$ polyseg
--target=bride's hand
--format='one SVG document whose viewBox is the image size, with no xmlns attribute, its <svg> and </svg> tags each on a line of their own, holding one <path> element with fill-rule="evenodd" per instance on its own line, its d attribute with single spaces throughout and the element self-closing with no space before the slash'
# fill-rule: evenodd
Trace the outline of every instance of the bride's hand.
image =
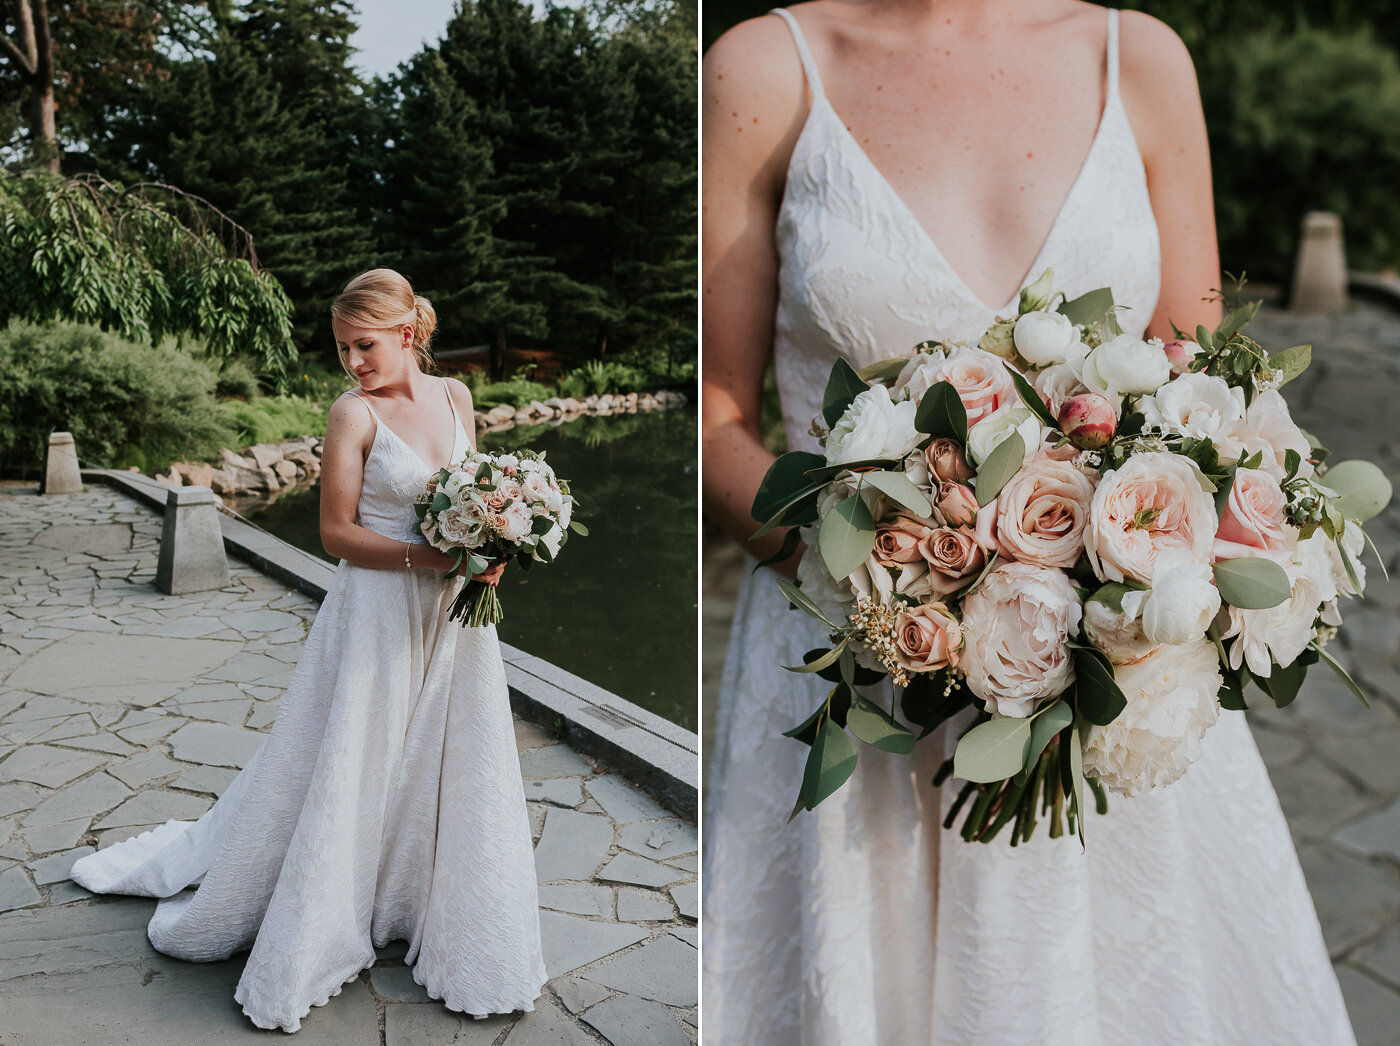
<svg viewBox="0 0 1400 1046">
<path fill-rule="evenodd" d="M 506 565 L 503 561 L 490 567 L 486 570 L 479 574 L 473 575 L 472 580 L 485 583 L 494 587 L 498 584 L 503 574 Z"/>
</svg>

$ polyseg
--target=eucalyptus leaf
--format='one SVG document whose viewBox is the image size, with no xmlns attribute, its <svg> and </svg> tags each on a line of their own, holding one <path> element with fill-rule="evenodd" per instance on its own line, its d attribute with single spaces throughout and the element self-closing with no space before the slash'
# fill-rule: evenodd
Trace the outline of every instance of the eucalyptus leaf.
<svg viewBox="0 0 1400 1046">
<path fill-rule="evenodd" d="M 1024 441 L 1018 432 L 1013 431 L 1008 437 L 996 446 L 978 468 L 975 483 L 975 491 L 979 508 L 988 505 L 1023 466 L 1026 448 Z"/>
<path fill-rule="evenodd" d="M 881 750 L 897 754 L 907 754 L 913 750 L 916 738 L 912 732 L 877 705 L 863 697 L 856 694 L 847 713 L 846 725 L 857 738 Z"/>
<path fill-rule="evenodd" d="M 841 473 L 891 470 L 899 467 L 899 460 L 890 458 L 879 458 L 875 459 L 862 459 L 828 465 L 824 463 L 808 470 L 805 474 L 808 481 L 815 484 L 824 485 Z"/>
<path fill-rule="evenodd" d="M 805 767 L 802 787 L 806 809 L 811 810 L 837 790 L 853 773 L 857 764 L 857 755 L 854 743 L 844 729 L 827 718 L 820 722 Z"/>
<path fill-rule="evenodd" d="M 957 745 L 954 756 L 954 773 L 957 777 L 978 783 L 990 783 L 1004 780 L 1013 776 L 1025 767 L 1030 743 L 1033 723 L 1027 718 L 998 718 L 978 725 L 961 738 Z"/>
<path fill-rule="evenodd" d="M 818 605 L 794 583 L 784 578 L 777 578 L 777 584 L 780 590 L 790 603 L 834 630 L 839 627 L 828 619 Z"/>
<path fill-rule="evenodd" d="M 1286 573 L 1278 564 L 1268 559 L 1252 556 L 1217 561 L 1213 567 L 1213 575 L 1222 599 L 1225 603 L 1238 609 L 1249 610 L 1268 609 L 1279 605 L 1290 597 L 1291 587 Z"/>
<path fill-rule="evenodd" d="M 1130 583 L 1108 582 L 1099 586 L 1088 599 L 1099 602 L 1116 613 L 1121 613 L 1123 609 L 1122 601 L 1128 592 L 1146 590 L 1147 586 L 1136 582 Z"/>
<path fill-rule="evenodd" d="M 850 405 L 858 395 L 870 388 L 845 358 L 838 356 L 833 366 L 823 395 L 822 408 L 823 418 L 829 428 L 835 426 Z"/>
<path fill-rule="evenodd" d="M 968 429 L 966 410 L 957 391 L 949 381 L 939 381 L 931 386 L 925 393 L 918 406 L 915 418 L 915 427 L 917 431 L 931 435 L 936 438 L 949 438 L 965 444 Z"/>
<path fill-rule="evenodd" d="M 569 525 L 569 529 L 580 536 L 586 537 L 589 533 L 588 529 L 583 523 L 576 521 L 571 521 Z"/>
<path fill-rule="evenodd" d="M 1105 287 L 1093 290 L 1072 300 L 1061 303 L 1057 310 L 1069 319 L 1071 323 L 1088 327 L 1099 321 L 1115 307 L 1111 289 Z"/>
<path fill-rule="evenodd" d="M 786 502 L 751 536 L 751 541 L 761 538 L 780 526 L 802 527 L 816 521 L 817 515 L 817 499 L 821 490 L 825 487 L 825 483 L 813 483 L 797 492 Z"/>
<path fill-rule="evenodd" d="M 806 475 L 808 470 L 825 465 L 825 456 L 805 451 L 792 451 L 779 456 L 768 469 L 755 496 L 751 510 L 752 517 L 761 523 L 766 523 L 802 495 L 803 491 L 813 486 L 813 480 Z"/>
<path fill-rule="evenodd" d="M 1311 649 L 1316 650 L 1322 660 L 1331 667 L 1341 680 L 1353 694 L 1365 707 L 1370 708 L 1368 699 L 1346 670 L 1333 656 L 1320 646 L 1316 646 Z"/>
<path fill-rule="evenodd" d="M 451 503 L 450 497 L 442 491 L 439 491 L 434 494 L 431 504 L 431 511 L 435 513 L 441 513 L 450 507 Z"/>
<path fill-rule="evenodd" d="M 1050 410 L 1031 384 L 1014 368 L 1007 364 L 1005 366 L 1011 377 L 1017 392 L 1023 404 L 1045 424 L 1052 429 L 1059 430 L 1059 421 Z"/>
<path fill-rule="evenodd" d="M 1068 739 L 1070 755 L 1070 773 L 1072 784 L 1072 795 L 1078 835 L 1082 848 L 1084 844 L 1085 820 L 1086 820 L 1083 802 L 1084 788 L 1083 749 L 1085 729 L 1083 723 L 1076 723 Z"/>
<path fill-rule="evenodd" d="M 1311 363 L 1312 355 L 1312 346 L 1307 344 L 1290 347 L 1270 357 L 1269 364 L 1279 372 L 1276 388 L 1280 388 L 1303 373 Z"/>
<path fill-rule="evenodd" d="M 1392 497 L 1393 491 L 1390 481 L 1378 467 L 1369 461 L 1354 459 L 1341 462 L 1328 468 L 1321 480 L 1339 495 L 1341 512 L 1347 518 L 1357 522 L 1364 522 L 1374 517 L 1388 505 Z"/>
<path fill-rule="evenodd" d="M 1116 682 L 1111 664 L 1105 656 L 1095 648 L 1077 647 L 1072 652 L 1076 676 L 1076 705 L 1079 716 L 1093 724 L 1103 726 L 1112 722 L 1126 708 L 1126 698 Z"/>
<path fill-rule="evenodd" d="M 1035 715 L 1025 764 L 1027 768 L 1033 767 L 1051 740 L 1073 721 L 1073 710 L 1062 698 Z"/>
<path fill-rule="evenodd" d="M 894 357 L 867 365 L 856 372 L 860 379 L 869 383 L 894 381 L 909 361 L 909 357 Z"/>
<path fill-rule="evenodd" d="M 843 580 L 864 562 L 874 548 L 876 535 L 874 521 L 863 499 L 858 494 L 836 504 L 822 521 L 818 532 L 818 543 L 824 562 L 835 580 Z"/>
<path fill-rule="evenodd" d="M 916 515 L 926 519 L 932 515 L 933 507 L 928 497 L 911 481 L 903 473 L 888 471 L 866 473 L 862 474 L 862 483 L 873 487 Z"/>
</svg>

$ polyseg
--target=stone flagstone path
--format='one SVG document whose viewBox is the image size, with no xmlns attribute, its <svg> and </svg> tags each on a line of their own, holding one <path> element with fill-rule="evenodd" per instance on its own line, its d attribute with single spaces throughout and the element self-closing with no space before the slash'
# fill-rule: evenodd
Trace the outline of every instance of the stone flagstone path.
<svg viewBox="0 0 1400 1046">
<path fill-rule="evenodd" d="M 172 819 L 195 819 L 207 809 L 262 742 L 316 612 L 317 602 L 232 560 L 230 588 L 181 597 L 164 596 L 153 588 L 160 516 L 102 486 L 74 495 L 40 498 L 32 487 L 0 483 L 0 1044 L 10 1046 L 128 1043 L 219 1044 L 267 1038 L 244 1018 L 232 995 L 244 957 L 210 965 L 178 962 L 156 953 L 144 937 L 152 900 L 93 896 L 66 878 L 77 857 Z M 377 964 L 304 1021 L 296 1041 L 340 1046 L 412 1044 L 686 1046 L 697 1039 L 697 833 L 618 775 L 607 773 L 529 723 L 517 720 L 516 734 L 533 830 L 549 986 L 532 1014 L 473 1021 L 430 1001 L 403 964 L 402 941 L 382 950 Z"/>
<path fill-rule="evenodd" d="M 1366 526 L 1393 579 L 1387 584 L 1369 552 L 1366 600 L 1343 602 L 1344 629 L 1333 649 L 1371 698 L 1371 710 L 1365 709 L 1323 665 L 1311 670 L 1305 688 L 1292 706 L 1280 711 L 1255 691 L 1248 716 L 1294 837 L 1360 1046 L 1393 1046 L 1400 1041 L 1400 745 L 1400 503 L 1393 502 L 1387 511 Z M 1294 419 L 1333 451 L 1335 461 L 1361 457 L 1377 462 L 1400 489 L 1400 312 L 1359 302 L 1340 315 L 1298 317 L 1271 307 L 1262 310 L 1249 332 L 1273 351 L 1304 342 L 1314 345 L 1314 365 L 1285 391 Z M 724 713 L 719 685 L 738 580 L 745 567 L 736 547 L 711 527 L 705 529 L 702 661 L 704 736 L 713 737 L 714 717 Z M 720 784 L 706 776 L 707 791 Z"/>
</svg>

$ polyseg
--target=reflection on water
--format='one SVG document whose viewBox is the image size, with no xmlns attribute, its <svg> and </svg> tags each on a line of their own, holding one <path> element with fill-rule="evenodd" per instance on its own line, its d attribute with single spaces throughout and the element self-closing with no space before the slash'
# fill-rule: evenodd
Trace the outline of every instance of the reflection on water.
<svg viewBox="0 0 1400 1046">
<path fill-rule="evenodd" d="M 532 426 L 482 436 L 482 448 L 495 451 L 529 447 L 545 453 L 558 475 L 568 479 L 580 506 L 575 516 L 589 527 L 589 537 L 572 536 L 556 564 L 525 571 L 509 567 L 500 591 L 506 618 L 497 629 L 502 640 L 549 661 L 691 730 L 697 730 L 697 474 L 696 411 L 691 408 L 607 417 L 585 417 L 558 427 Z M 326 558 L 319 541 L 317 487 L 285 495 L 248 517 L 286 541 Z"/>
</svg>

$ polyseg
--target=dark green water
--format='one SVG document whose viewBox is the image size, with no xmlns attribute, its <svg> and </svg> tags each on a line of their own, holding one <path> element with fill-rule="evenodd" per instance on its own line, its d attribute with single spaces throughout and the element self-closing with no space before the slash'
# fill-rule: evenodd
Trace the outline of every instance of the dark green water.
<svg viewBox="0 0 1400 1046">
<path fill-rule="evenodd" d="M 694 408 L 581 419 L 557 427 L 533 426 L 482 436 L 482 449 L 505 450 L 530 447 L 546 454 L 557 475 L 568 480 L 579 504 L 574 517 L 589 526 L 589 537 L 571 536 L 557 562 L 525 572 L 510 566 L 499 590 L 506 618 L 497 628 L 502 640 L 559 666 L 693 731 L 697 729 L 697 420 Z M 325 558 L 318 532 L 318 489 L 313 487 L 284 496 L 248 518 L 290 543 Z"/>
</svg>

